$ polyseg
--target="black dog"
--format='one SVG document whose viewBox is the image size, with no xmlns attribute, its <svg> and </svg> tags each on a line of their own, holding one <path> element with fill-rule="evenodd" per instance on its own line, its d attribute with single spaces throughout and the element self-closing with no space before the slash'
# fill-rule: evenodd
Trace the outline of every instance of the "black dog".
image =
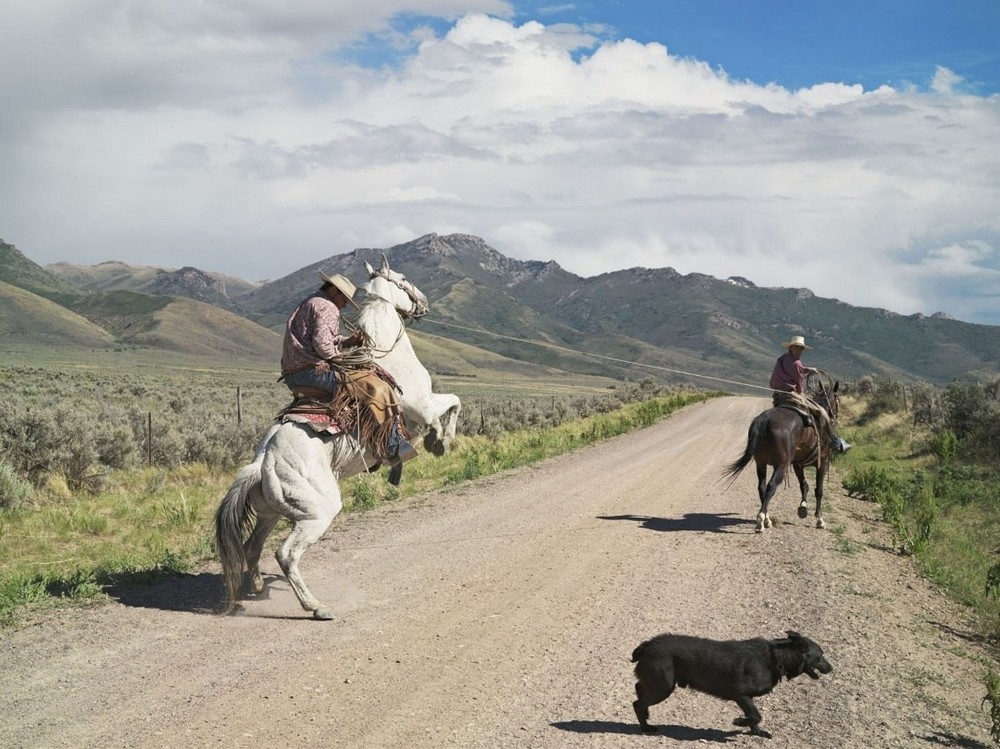
<svg viewBox="0 0 1000 749">
<path fill-rule="evenodd" d="M 752 734 L 770 738 L 770 734 L 759 727 L 762 717 L 752 698 L 770 693 L 783 677 L 790 680 L 804 673 L 814 679 L 833 670 L 818 643 L 789 629 L 787 639 L 766 640 L 761 638 L 741 641 L 718 641 L 696 637 L 666 633 L 657 636 L 639 645 L 632 654 L 637 682 L 635 687 L 637 696 L 633 706 L 643 733 L 654 733 L 658 729 L 648 723 L 649 707 L 667 699 L 677 686 L 688 687 L 724 700 L 732 700 L 743 710 L 745 717 L 733 720 L 735 725 L 749 727 Z"/>
</svg>

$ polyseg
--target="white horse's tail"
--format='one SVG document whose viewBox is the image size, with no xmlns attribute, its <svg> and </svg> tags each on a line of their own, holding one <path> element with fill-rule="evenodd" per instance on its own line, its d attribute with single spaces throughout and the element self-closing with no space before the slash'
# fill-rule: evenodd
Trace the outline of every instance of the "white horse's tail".
<svg viewBox="0 0 1000 749">
<path fill-rule="evenodd" d="M 216 550 L 222 565 L 222 575 L 225 587 L 226 600 L 222 615 L 231 614 L 241 596 L 246 557 L 243 539 L 252 530 L 255 514 L 249 500 L 250 492 L 261 483 L 262 455 L 258 454 L 257 458 L 251 463 L 239 470 L 233 483 L 227 492 L 215 514 L 215 540 Z"/>
</svg>

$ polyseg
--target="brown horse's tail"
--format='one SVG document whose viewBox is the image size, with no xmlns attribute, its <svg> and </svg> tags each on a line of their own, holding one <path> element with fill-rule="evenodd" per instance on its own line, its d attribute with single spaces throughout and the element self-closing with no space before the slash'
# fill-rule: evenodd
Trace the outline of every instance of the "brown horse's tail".
<svg viewBox="0 0 1000 749">
<path fill-rule="evenodd" d="M 243 538 L 251 529 L 255 516 L 249 497 L 251 491 L 261 483 L 261 461 L 259 455 L 257 460 L 239 470 L 235 479 L 216 512 L 215 519 L 215 541 L 216 549 L 222 565 L 222 575 L 225 587 L 226 601 L 221 614 L 226 615 L 232 613 L 240 597 L 243 581 L 243 571 L 246 564 L 246 559 Z"/>
<path fill-rule="evenodd" d="M 757 416 L 751 424 L 748 430 L 747 444 L 743 454 L 735 461 L 727 465 L 721 476 L 726 480 L 726 487 L 731 486 L 743 470 L 753 459 L 760 445 L 769 418 L 767 410 Z"/>
</svg>

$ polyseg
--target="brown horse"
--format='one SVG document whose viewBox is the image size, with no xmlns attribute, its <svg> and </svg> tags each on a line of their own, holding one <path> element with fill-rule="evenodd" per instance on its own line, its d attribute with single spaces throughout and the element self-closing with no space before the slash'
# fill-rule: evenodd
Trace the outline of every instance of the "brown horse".
<svg viewBox="0 0 1000 749">
<path fill-rule="evenodd" d="M 781 482 L 787 480 L 787 469 L 791 466 L 798 480 L 801 493 L 798 516 L 804 519 L 808 514 L 806 504 L 809 487 L 805 479 L 804 468 L 809 465 L 816 468 L 815 507 L 816 528 L 826 528 L 822 515 L 822 503 L 824 480 L 831 460 L 831 447 L 828 441 L 820 438 L 817 427 L 789 404 L 776 406 L 758 415 L 749 426 L 746 449 L 740 458 L 727 466 L 723 474 L 730 486 L 752 459 L 756 464 L 760 510 L 756 518 L 758 533 L 773 525 L 769 513 L 769 503 Z M 810 397 L 829 414 L 831 422 L 835 423 L 839 407 L 839 381 L 831 385 L 818 376 L 808 389 Z M 771 478 L 767 480 L 768 465 L 774 468 Z"/>
</svg>

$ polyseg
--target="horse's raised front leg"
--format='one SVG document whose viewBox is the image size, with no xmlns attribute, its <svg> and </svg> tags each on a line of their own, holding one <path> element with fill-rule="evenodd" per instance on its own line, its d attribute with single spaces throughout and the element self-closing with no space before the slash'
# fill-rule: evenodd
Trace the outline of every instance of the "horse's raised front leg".
<svg viewBox="0 0 1000 749">
<path fill-rule="evenodd" d="M 442 419 L 444 429 L 443 440 L 446 450 L 456 435 L 458 422 L 461 410 L 461 402 L 458 397 L 453 395 L 454 402 L 446 411 Z"/>
<path fill-rule="evenodd" d="M 445 455 L 445 445 L 438 435 L 441 433 L 441 425 L 439 420 L 434 420 L 429 426 L 423 441 L 424 447 L 427 452 L 439 457 Z"/>
<path fill-rule="evenodd" d="M 461 410 L 461 401 L 457 396 L 450 394 L 436 394 L 425 416 L 425 420 L 428 430 L 424 437 L 424 448 L 430 453 L 438 457 L 444 456 L 456 434 L 458 418 Z"/>
</svg>

